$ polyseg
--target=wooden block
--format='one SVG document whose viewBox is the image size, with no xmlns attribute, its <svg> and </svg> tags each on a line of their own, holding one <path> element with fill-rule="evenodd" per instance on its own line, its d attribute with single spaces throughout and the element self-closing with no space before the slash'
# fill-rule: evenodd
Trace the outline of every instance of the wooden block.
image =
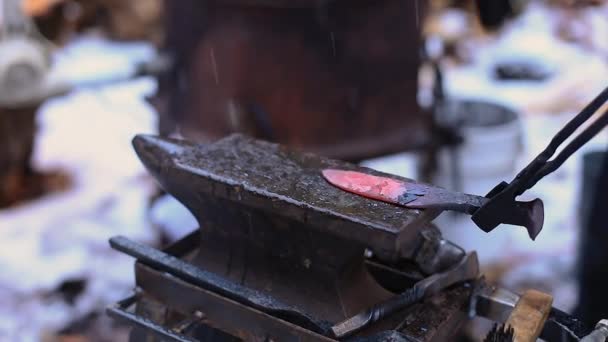
<svg viewBox="0 0 608 342">
<path fill-rule="evenodd" d="M 552 306 L 553 298 L 551 295 L 535 290 L 527 290 L 521 297 L 516 305 L 506 324 L 513 326 L 515 332 L 514 337 L 514 342 L 532 342 L 536 341 L 541 332 Z"/>
</svg>

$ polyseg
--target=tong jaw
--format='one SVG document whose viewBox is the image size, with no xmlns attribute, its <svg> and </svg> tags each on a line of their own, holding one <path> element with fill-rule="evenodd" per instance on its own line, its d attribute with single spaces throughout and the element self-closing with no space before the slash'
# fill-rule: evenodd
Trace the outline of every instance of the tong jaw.
<svg viewBox="0 0 608 342">
<path fill-rule="evenodd" d="M 516 189 L 504 181 L 499 184 L 485 196 L 490 199 L 477 210 L 473 214 L 471 218 L 476 225 L 486 232 L 490 232 L 502 223 L 522 226 L 527 229 L 529 237 L 534 240 L 543 228 L 544 220 L 544 203 L 538 198 L 527 202 L 515 200 L 516 194 Z"/>
</svg>

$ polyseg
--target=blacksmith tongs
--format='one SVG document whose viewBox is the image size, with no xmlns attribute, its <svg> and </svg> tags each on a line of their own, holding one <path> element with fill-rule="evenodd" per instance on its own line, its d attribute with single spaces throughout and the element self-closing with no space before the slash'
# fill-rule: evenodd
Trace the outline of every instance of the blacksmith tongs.
<svg viewBox="0 0 608 342">
<path fill-rule="evenodd" d="M 505 222 L 505 215 L 509 215 L 515 210 L 519 210 L 520 203 L 514 199 L 533 186 L 542 178 L 558 169 L 570 156 L 608 125 L 608 109 L 602 114 L 567 145 L 562 150 L 554 159 L 548 160 L 556 153 L 557 148 L 608 101 L 608 88 L 606 88 L 578 114 L 565 125 L 553 138 L 547 147 L 522 170 L 510 183 L 502 182 L 492 189 L 486 196 L 489 200 L 473 213 L 472 219 L 478 227 L 487 232 L 491 231 L 500 224 Z M 530 236 L 533 240 L 542 228 L 542 217 L 529 231 Z M 532 216 L 532 220 L 537 219 Z"/>
<path fill-rule="evenodd" d="M 534 240 L 543 227 L 544 217 L 544 208 L 542 200 L 538 199 L 529 202 L 517 201 L 516 198 L 536 184 L 540 179 L 556 170 L 575 152 L 608 125 L 608 111 L 603 113 L 577 136 L 553 159 L 549 160 L 556 152 L 559 146 L 608 101 L 608 88 L 606 88 L 589 104 L 557 133 L 547 147 L 509 183 L 502 182 L 495 187 L 484 197 L 469 194 L 454 192 L 424 184 L 392 177 L 387 177 L 354 171 L 329 169 L 323 170 L 323 175 L 328 182 L 344 190 L 363 196 L 411 208 L 425 209 L 453 210 L 470 214 L 476 225 L 486 232 L 490 232 L 502 223 L 526 227 L 530 238 Z"/>
</svg>

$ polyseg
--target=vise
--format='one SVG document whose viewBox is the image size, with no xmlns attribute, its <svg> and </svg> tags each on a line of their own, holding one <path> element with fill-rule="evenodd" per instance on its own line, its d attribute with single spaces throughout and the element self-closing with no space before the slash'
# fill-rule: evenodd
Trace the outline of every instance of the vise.
<svg viewBox="0 0 608 342">
<path fill-rule="evenodd" d="M 185 341 L 203 340 L 292 341 L 330 341 L 339 338 L 337 330 L 349 331 L 348 339 L 371 341 L 445 341 L 466 318 L 466 308 L 472 288 L 465 280 L 404 307 L 396 307 L 357 327 L 352 327 L 368 312 L 371 318 L 381 312 L 369 310 L 379 303 L 385 302 L 434 274 L 449 274 L 450 267 L 466 258 L 463 250 L 441 238 L 441 233 L 429 222 L 440 212 L 404 208 L 363 198 L 337 189 L 323 179 L 320 170 L 327 168 L 358 170 L 363 168 L 354 165 L 287 149 L 281 146 L 240 135 L 233 135 L 209 145 L 199 145 L 185 141 L 151 136 L 137 136 L 132 143 L 141 160 L 163 189 L 181 201 L 197 218 L 201 229 L 161 251 L 117 236 L 110 241 L 114 248 L 137 258 L 135 269 L 137 289 L 134 295 L 109 308 L 110 315 L 134 324 L 132 340 L 154 336 L 164 340 Z M 477 275 L 477 258 L 471 261 Z"/>
</svg>

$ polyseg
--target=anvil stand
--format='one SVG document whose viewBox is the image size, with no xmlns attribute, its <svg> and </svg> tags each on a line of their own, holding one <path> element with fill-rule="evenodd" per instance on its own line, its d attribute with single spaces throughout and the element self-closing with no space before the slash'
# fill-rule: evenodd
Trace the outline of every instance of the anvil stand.
<svg viewBox="0 0 608 342">
<path fill-rule="evenodd" d="M 249 341 L 294 340 L 331 341 L 330 326 L 392 296 L 392 292 L 402 291 L 426 275 L 444 270 L 464 255 L 461 249 L 442 239 L 438 231 L 429 222 L 439 213 L 402 208 L 368 200 L 332 187 L 321 178 L 320 169 L 327 168 L 359 169 L 353 165 L 287 150 L 277 145 L 235 135 L 211 145 L 201 146 L 183 141 L 147 136 L 135 137 L 134 146 L 142 162 L 163 188 L 187 206 L 197 218 L 202 229 L 162 252 L 118 237 L 111 240 L 113 247 L 137 258 L 136 268 L 137 294 L 109 309 L 110 315 L 134 323 L 133 339 L 152 336 L 179 341 L 190 341 L 205 338 L 204 326 L 222 331 L 223 339 L 237 338 Z M 467 286 L 460 286 L 371 326 L 354 337 L 377 341 L 390 339 L 406 341 L 412 338 L 424 341 L 445 339 L 464 318 L 463 309 L 469 293 Z M 134 303 L 135 311 L 128 310 Z"/>
</svg>

